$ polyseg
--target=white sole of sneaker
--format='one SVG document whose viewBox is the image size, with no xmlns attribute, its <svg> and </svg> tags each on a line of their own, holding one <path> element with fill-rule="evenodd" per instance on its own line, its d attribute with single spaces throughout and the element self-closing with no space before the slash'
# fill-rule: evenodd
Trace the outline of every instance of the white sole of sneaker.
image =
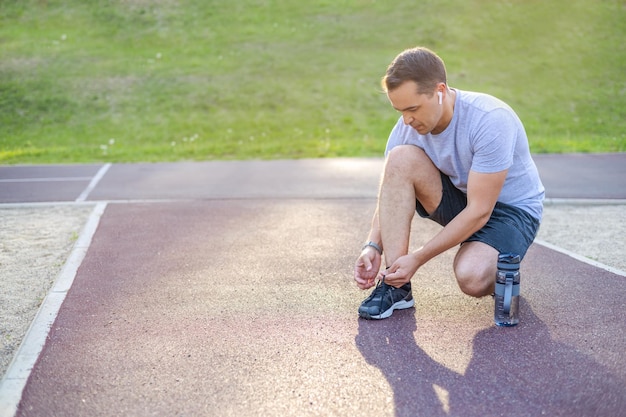
<svg viewBox="0 0 626 417">
<path fill-rule="evenodd" d="M 404 300 L 399 301 L 395 303 L 387 310 L 379 315 L 374 316 L 370 316 L 371 319 L 384 319 L 390 317 L 393 313 L 394 310 L 397 310 L 406 309 L 414 306 L 414 299 L 412 299 L 408 301 Z"/>
</svg>

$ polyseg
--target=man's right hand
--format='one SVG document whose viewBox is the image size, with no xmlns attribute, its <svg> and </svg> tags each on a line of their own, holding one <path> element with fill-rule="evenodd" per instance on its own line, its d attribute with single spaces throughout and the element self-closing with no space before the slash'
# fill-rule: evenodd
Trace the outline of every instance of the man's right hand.
<svg viewBox="0 0 626 417">
<path fill-rule="evenodd" d="M 376 282 L 376 278 L 380 269 L 382 257 L 373 247 L 365 247 L 362 251 L 355 265 L 354 274 L 354 280 L 359 288 L 365 290 L 374 286 Z"/>
</svg>

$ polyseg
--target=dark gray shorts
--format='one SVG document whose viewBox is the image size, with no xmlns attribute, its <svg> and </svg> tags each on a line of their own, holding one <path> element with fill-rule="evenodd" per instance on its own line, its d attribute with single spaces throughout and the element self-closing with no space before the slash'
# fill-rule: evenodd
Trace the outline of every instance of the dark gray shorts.
<svg viewBox="0 0 626 417">
<path fill-rule="evenodd" d="M 482 242 L 494 248 L 500 253 L 517 253 L 523 258 L 536 235 L 539 227 L 539 221 L 524 210 L 508 204 L 497 202 L 491 216 L 486 225 L 468 238 L 465 242 L 474 241 Z M 435 221 L 444 227 L 467 206 L 467 196 L 453 185 L 447 175 L 441 174 L 443 194 L 440 204 L 432 214 L 428 214 L 419 201 L 416 201 L 416 210 L 419 216 Z"/>
</svg>

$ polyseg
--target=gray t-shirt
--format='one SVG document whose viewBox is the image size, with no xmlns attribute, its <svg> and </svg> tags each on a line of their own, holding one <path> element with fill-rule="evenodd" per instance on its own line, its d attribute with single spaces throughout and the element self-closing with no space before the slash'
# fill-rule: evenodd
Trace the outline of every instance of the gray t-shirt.
<svg viewBox="0 0 626 417">
<path fill-rule="evenodd" d="M 498 201 L 518 207 L 525 210 L 538 220 L 542 218 L 543 202 L 545 191 L 529 149 L 528 139 L 521 121 L 509 106 L 497 98 L 484 94 L 459 90 L 455 89 L 456 97 L 453 117 L 448 127 L 439 134 L 420 135 L 415 129 L 404 124 L 401 116 L 390 135 L 385 152 L 386 155 L 395 145 L 410 144 L 422 148 L 440 171 L 449 176 L 453 184 L 467 194 L 467 183 L 470 170 L 481 173 L 492 173 L 509 170 Z"/>
</svg>

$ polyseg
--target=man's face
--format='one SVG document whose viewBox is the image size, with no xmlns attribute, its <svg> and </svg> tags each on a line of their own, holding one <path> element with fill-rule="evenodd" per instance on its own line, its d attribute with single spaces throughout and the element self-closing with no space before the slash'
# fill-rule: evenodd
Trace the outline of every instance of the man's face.
<svg viewBox="0 0 626 417">
<path fill-rule="evenodd" d="M 443 106 L 438 103 L 438 97 L 435 90 L 430 94 L 419 94 L 417 83 L 408 80 L 395 89 L 387 93 L 389 99 L 393 107 L 402 114 L 404 123 L 414 128 L 419 134 L 424 135 L 432 132 L 439 133 L 436 128 L 442 118 L 443 110 Z"/>
</svg>

